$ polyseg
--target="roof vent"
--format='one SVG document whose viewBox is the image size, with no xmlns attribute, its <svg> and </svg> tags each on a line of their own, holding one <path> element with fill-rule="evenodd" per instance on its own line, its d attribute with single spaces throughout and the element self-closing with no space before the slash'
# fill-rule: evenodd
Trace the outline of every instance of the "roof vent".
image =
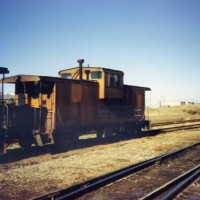
<svg viewBox="0 0 200 200">
<path fill-rule="evenodd" d="M 82 64 L 84 63 L 84 59 L 80 59 L 76 61 L 79 63 L 79 79 L 82 80 L 82 66 L 83 68 Z"/>
</svg>

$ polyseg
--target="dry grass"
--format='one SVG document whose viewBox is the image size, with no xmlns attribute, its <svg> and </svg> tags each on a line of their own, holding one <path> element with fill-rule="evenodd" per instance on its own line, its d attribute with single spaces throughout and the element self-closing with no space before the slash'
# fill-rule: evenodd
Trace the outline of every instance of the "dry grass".
<svg viewBox="0 0 200 200">
<path fill-rule="evenodd" d="M 179 115 L 187 116 L 191 116 L 189 117 L 196 115 L 200 116 L 200 106 L 194 106 L 190 105 L 192 106 L 184 106 L 170 107 L 154 108 L 149 108 L 149 112 L 150 116 L 157 116 L 176 115 L 181 116 Z"/>
<path fill-rule="evenodd" d="M 194 106 L 190 105 L 192 106 L 167 107 L 159 108 L 151 108 L 147 109 L 146 114 L 147 117 L 149 113 L 150 120 L 154 123 L 155 122 L 170 121 L 181 120 L 198 119 L 200 118 L 200 106 Z"/>
</svg>

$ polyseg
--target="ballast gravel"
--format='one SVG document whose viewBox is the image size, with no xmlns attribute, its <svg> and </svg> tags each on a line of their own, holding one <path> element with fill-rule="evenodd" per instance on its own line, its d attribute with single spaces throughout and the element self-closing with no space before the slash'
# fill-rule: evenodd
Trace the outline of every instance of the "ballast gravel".
<svg viewBox="0 0 200 200">
<path fill-rule="evenodd" d="M 120 141 L 104 143 L 78 149 L 76 148 L 60 153 L 55 153 L 53 154 L 49 151 L 44 151 L 38 155 L 23 156 L 23 151 L 19 151 L 19 155 L 14 153 L 15 158 L 9 157 L 9 151 L 7 157 L 0 157 L 0 183 L 1 187 L 0 194 L 0 199 L 5 200 L 14 199 L 18 200 L 25 199 L 31 199 L 44 194 L 52 192 L 95 177 L 129 165 L 134 164 L 159 155 L 200 141 L 200 129 L 196 130 L 192 130 L 172 132 L 149 137 L 137 138 Z M 15 151 L 11 149 L 10 151 Z"/>
</svg>

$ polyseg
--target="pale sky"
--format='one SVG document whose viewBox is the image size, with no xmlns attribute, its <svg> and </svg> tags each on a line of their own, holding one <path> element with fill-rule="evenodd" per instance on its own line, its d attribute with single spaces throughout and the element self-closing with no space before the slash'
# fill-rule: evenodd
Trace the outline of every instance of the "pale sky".
<svg viewBox="0 0 200 200">
<path fill-rule="evenodd" d="M 125 75 L 124 79 L 126 84 L 148 87 L 152 88 L 151 97 L 152 101 L 158 102 L 163 101 L 173 102 L 174 101 L 191 101 L 200 102 L 200 94 L 199 90 L 200 84 L 200 10 L 200 0 L 0 0 L 0 66 L 7 67 L 10 71 L 9 75 L 24 74 L 29 74 L 53 76 L 57 76 L 58 71 L 62 69 L 69 68 L 77 66 L 77 59 L 81 58 L 85 59 L 85 65 L 102 67 L 120 70 L 124 71 Z M 12 89 L 7 88 L 8 93 Z"/>
</svg>

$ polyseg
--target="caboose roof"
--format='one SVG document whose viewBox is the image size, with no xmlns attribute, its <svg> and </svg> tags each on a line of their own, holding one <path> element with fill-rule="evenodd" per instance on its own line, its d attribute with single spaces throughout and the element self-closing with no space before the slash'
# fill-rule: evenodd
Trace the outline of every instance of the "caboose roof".
<svg viewBox="0 0 200 200">
<path fill-rule="evenodd" d="M 147 91 L 151 91 L 151 88 L 147 87 L 136 86 L 128 85 L 123 85 L 126 87 L 130 87 L 135 89 Z"/>
<path fill-rule="evenodd" d="M 95 69 L 102 70 L 108 72 L 115 72 L 119 73 L 124 74 L 123 71 L 106 68 L 100 67 L 90 67 L 84 66 L 81 68 L 86 69 Z M 69 71 L 75 69 L 79 69 L 79 67 L 75 67 L 71 68 L 65 69 L 59 71 L 58 74 L 62 73 L 60 72 Z"/>
<path fill-rule="evenodd" d="M 53 80 L 57 78 L 55 77 L 42 76 L 32 75 L 25 75 L 19 74 L 21 75 L 18 75 L 7 77 L 4 79 L 4 83 L 15 83 L 18 79 L 21 82 L 33 82 L 33 81 L 35 82 L 43 80 Z M 2 83 L 2 78 L 1 81 Z"/>
<path fill-rule="evenodd" d="M 87 80 L 82 80 L 68 79 L 57 77 L 44 76 L 32 75 L 17 75 L 13 76 L 7 77 L 4 79 L 4 83 L 16 83 L 18 79 L 21 82 L 30 82 L 47 81 L 51 81 L 55 82 L 60 80 L 72 82 L 77 82 L 81 81 L 83 82 L 87 82 L 89 81 Z M 151 91 L 151 89 L 147 87 L 136 86 L 130 85 L 123 85 L 126 87 L 133 87 L 131 88 L 147 91 Z M 3 78 L 2 80 L 1 78 L 0 83 L 2 83 Z M 95 81 L 91 81 L 91 80 L 89 82 L 93 82 L 97 83 Z"/>
<path fill-rule="evenodd" d="M 73 82 L 89 82 L 86 80 L 78 80 L 68 79 L 57 77 L 44 76 L 32 75 L 20 75 L 22 74 L 18 75 L 7 77 L 4 79 L 4 83 L 16 83 L 17 81 L 24 82 L 31 82 L 46 81 L 50 81 L 55 82 L 60 80 L 64 81 Z M 3 79 L 1 79 L 0 81 L 1 83 Z M 88 81 L 91 82 L 95 82 L 96 83 L 95 81 Z"/>
</svg>

